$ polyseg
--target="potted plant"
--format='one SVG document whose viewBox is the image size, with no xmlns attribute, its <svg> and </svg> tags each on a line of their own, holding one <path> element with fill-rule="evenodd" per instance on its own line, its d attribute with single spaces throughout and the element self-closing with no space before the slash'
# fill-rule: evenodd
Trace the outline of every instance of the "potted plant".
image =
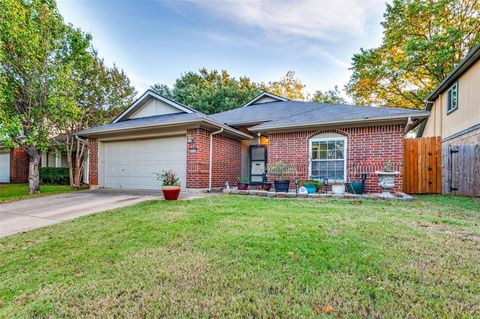
<svg viewBox="0 0 480 319">
<path fill-rule="evenodd" d="M 247 177 L 241 177 L 238 181 L 238 190 L 248 190 L 249 186 L 249 178 Z"/>
<path fill-rule="evenodd" d="M 347 182 L 347 190 L 349 193 L 356 194 L 363 194 L 364 187 L 365 183 L 366 178 L 367 180 L 367 175 L 366 173 L 362 173 L 361 176 L 361 181 L 353 181 Z"/>
<path fill-rule="evenodd" d="M 274 184 L 276 192 L 288 192 L 290 184 L 290 179 L 292 175 L 295 175 L 295 171 L 294 167 L 290 164 L 285 162 L 279 161 L 269 166 L 269 174 L 272 174 L 274 177 Z"/>
<path fill-rule="evenodd" d="M 262 188 L 263 190 L 268 191 L 269 191 L 272 185 L 272 184 L 268 182 L 268 179 L 267 174 L 263 174 L 262 181 L 263 179 Z"/>
<path fill-rule="evenodd" d="M 306 188 L 309 194 L 317 192 L 319 188 L 320 187 L 322 186 L 322 182 L 321 181 L 313 180 L 306 180 L 308 181 L 301 182 L 300 185 Z"/>
<path fill-rule="evenodd" d="M 345 185 L 343 181 L 334 181 L 332 184 L 332 193 L 337 195 L 344 194 L 345 192 Z"/>
<path fill-rule="evenodd" d="M 382 171 L 377 171 L 374 173 L 378 174 L 379 184 L 378 184 L 382 190 L 382 196 L 389 197 L 391 197 L 391 190 L 394 188 L 395 184 L 395 178 L 399 173 L 398 171 L 394 171 L 394 167 L 392 162 L 391 161 L 387 161 L 384 165 L 384 170 Z"/>
<path fill-rule="evenodd" d="M 173 170 L 165 170 L 160 173 L 154 173 L 157 177 L 158 180 L 162 182 L 162 189 L 163 195 L 165 200 L 177 200 L 179 196 L 181 188 L 178 177 Z"/>
</svg>

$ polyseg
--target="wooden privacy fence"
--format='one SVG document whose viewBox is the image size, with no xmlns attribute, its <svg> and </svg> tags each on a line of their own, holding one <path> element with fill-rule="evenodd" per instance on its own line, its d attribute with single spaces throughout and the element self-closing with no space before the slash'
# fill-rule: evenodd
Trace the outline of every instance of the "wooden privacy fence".
<svg viewBox="0 0 480 319">
<path fill-rule="evenodd" d="M 444 194 L 453 194 L 467 196 L 480 196 L 480 145 L 475 145 L 444 145 L 442 152 L 443 169 L 442 180 L 442 188 Z"/>
<path fill-rule="evenodd" d="M 428 138 L 405 139 L 404 148 L 404 174 L 403 187 L 405 193 L 414 194 L 427 194 L 442 193 L 442 145 L 440 137 L 426 137 Z"/>
</svg>

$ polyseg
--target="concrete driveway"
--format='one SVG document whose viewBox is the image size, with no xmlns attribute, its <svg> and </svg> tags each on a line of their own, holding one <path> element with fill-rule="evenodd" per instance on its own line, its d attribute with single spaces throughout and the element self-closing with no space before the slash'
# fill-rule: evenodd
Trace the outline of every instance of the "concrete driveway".
<svg viewBox="0 0 480 319">
<path fill-rule="evenodd" d="M 0 237 L 7 236 L 13 234 L 54 224 L 73 219 L 78 217 L 133 204 L 148 200 L 161 198 L 161 191 L 131 191 L 97 190 L 89 190 L 22 200 L 9 203 L 0 204 Z M 202 194 L 195 195 L 186 193 L 181 195 L 181 199 L 189 199 L 195 197 L 202 197 Z"/>
</svg>

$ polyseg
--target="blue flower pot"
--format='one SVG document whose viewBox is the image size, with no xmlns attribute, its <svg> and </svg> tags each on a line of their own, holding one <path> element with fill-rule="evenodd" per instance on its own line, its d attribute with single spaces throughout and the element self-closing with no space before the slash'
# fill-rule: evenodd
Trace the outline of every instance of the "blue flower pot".
<svg viewBox="0 0 480 319">
<path fill-rule="evenodd" d="M 307 189 L 307 191 L 309 194 L 317 192 L 316 191 L 316 185 L 312 184 L 306 184 L 302 185 Z"/>
</svg>

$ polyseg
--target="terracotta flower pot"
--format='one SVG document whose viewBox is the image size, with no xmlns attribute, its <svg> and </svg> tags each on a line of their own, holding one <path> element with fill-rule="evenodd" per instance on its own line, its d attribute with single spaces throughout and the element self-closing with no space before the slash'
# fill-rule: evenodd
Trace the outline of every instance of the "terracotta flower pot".
<svg viewBox="0 0 480 319">
<path fill-rule="evenodd" d="M 270 183 L 264 183 L 262 186 L 263 190 L 268 191 L 271 189 L 272 184 Z"/>
<path fill-rule="evenodd" d="M 239 181 L 238 186 L 238 190 L 248 190 L 249 186 L 249 184 L 247 183 L 240 183 Z"/>
<path fill-rule="evenodd" d="M 162 189 L 163 195 L 165 200 L 177 200 L 179 196 L 181 190 L 181 186 L 177 185 L 175 186 L 163 186 Z"/>
</svg>

